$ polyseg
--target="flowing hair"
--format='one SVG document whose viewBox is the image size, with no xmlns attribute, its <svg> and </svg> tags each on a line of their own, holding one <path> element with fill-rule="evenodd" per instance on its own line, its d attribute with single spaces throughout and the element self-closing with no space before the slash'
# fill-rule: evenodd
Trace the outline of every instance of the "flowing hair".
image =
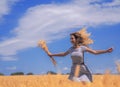
<svg viewBox="0 0 120 87">
<path fill-rule="evenodd" d="M 69 34 L 74 36 L 76 40 L 76 44 L 79 44 L 86 45 L 86 46 L 90 44 L 93 44 L 93 41 L 90 37 L 91 34 L 86 31 L 86 28 L 82 28 L 80 31 Z"/>
</svg>

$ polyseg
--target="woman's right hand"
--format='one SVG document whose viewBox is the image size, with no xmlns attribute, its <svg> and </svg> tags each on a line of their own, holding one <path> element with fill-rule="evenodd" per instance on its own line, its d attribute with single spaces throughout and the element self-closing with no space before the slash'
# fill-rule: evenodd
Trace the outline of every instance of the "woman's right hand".
<svg viewBox="0 0 120 87">
<path fill-rule="evenodd" d="M 51 60 L 54 65 L 56 66 L 57 63 L 56 62 L 52 56 L 53 55 L 49 52 L 47 52 L 47 53 Z"/>
<path fill-rule="evenodd" d="M 52 57 L 52 54 L 49 52 L 46 54 L 50 57 Z"/>
</svg>

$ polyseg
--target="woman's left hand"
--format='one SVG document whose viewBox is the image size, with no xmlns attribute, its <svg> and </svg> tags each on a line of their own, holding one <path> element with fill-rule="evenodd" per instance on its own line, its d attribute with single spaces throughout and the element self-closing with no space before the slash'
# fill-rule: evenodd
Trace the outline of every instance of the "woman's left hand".
<svg viewBox="0 0 120 87">
<path fill-rule="evenodd" d="M 109 48 L 107 51 L 108 53 L 109 51 L 109 53 L 113 51 L 113 48 Z"/>
</svg>

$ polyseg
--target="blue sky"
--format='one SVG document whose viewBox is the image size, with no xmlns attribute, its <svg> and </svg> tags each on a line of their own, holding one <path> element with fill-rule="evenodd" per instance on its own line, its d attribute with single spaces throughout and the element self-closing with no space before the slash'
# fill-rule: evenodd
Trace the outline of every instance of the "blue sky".
<svg viewBox="0 0 120 87">
<path fill-rule="evenodd" d="M 54 67 L 49 58 L 42 49 L 37 46 L 37 42 L 42 39 L 46 41 L 50 51 L 53 53 L 56 53 L 63 52 L 70 48 L 71 46 L 69 34 L 76 31 L 80 30 L 83 27 L 87 27 L 87 31 L 91 33 L 91 37 L 94 41 L 94 44 L 90 45 L 91 48 L 96 50 L 103 49 L 103 50 L 113 46 L 114 50 L 111 54 L 107 54 L 95 55 L 89 53 L 85 53 L 85 62 L 86 64 L 93 73 L 104 73 L 107 69 L 111 70 L 112 73 L 117 73 L 115 62 L 116 61 L 120 61 L 120 46 L 119 48 L 120 40 L 119 36 L 120 32 L 120 28 L 119 30 L 120 24 L 120 1 L 118 0 L 62 0 L 2 0 L 0 4 L 0 72 L 5 74 L 8 75 L 14 72 L 17 72 L 21 71 L 25 73 L 32 72 L 35 74 L 43 74 L 47 72 L 48 71 L 52 71 L 65 73 L 69 73 L 72 61 L 71 60 L 70 55 L 69 55 L 65 57 L 55 57 L 55 61 L 56 60 L 58 64 L 58 68 Z"/>
</svg>

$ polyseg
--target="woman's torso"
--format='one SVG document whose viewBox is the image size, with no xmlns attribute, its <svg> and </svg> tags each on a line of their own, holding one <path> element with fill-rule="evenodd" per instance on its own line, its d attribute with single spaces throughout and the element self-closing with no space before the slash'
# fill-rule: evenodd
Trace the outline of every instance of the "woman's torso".
<svg viewBox="0 0 120 87">
<path fill-rule="evenodd" d="M 85 46 L 81 46 L 77 48 L 71 47 L 69 50 L 69 52 L 71 56 L 72 62 L 74 64 L 84 64 L 84 54 L 86 47 Z"/>
</svg>

